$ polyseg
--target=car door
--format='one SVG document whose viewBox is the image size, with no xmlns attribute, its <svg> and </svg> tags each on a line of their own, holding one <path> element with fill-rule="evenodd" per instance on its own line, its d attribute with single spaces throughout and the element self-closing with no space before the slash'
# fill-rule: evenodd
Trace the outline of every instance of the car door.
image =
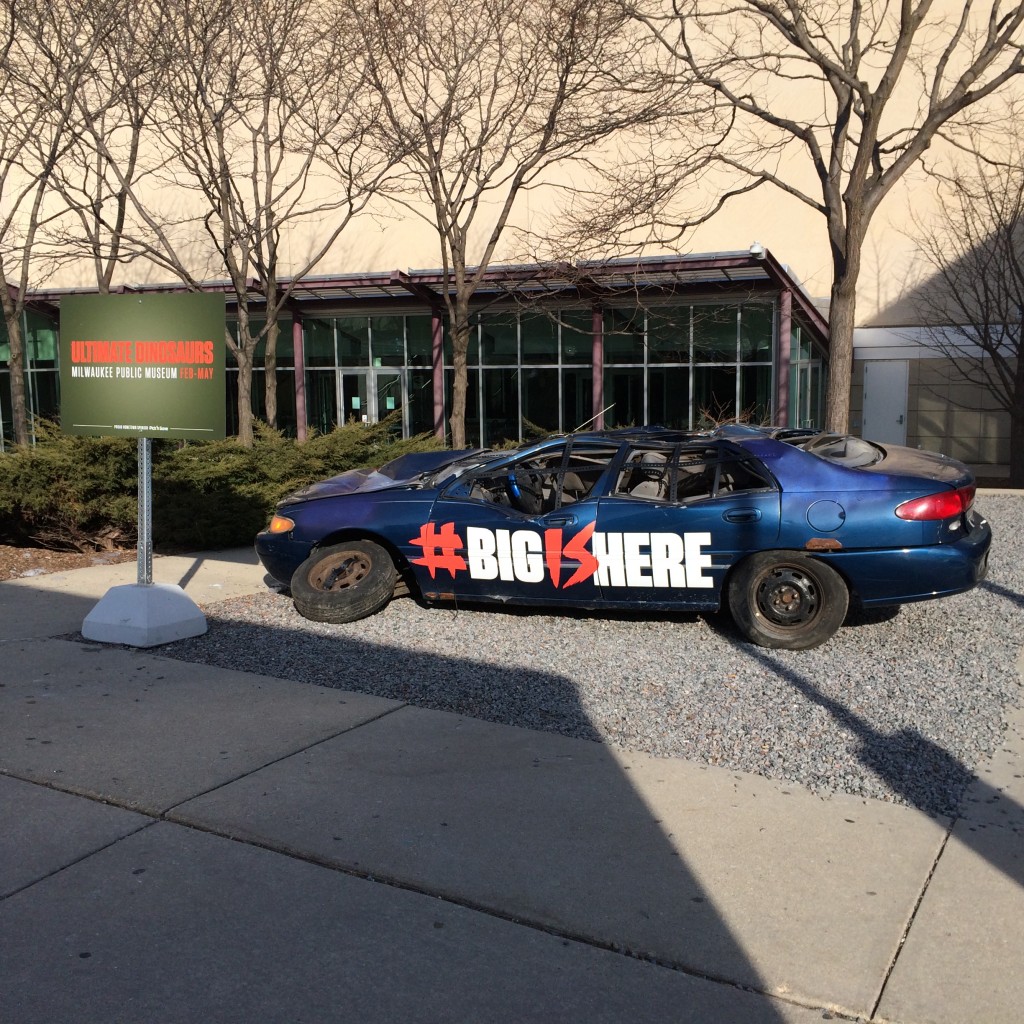
<svg viewBox="0 0 1024 1024">
<path fill-rule="evenodd" d="M 621 446 L 617 444 L 563 439 L 537 446 L 464 475 L 446 486 L 431 509 L 430 518 L 414 543 L 424 553 L 412 561 L 426 597 L 532 604 L 573 604 L 593 607 L 600 595 L 593 578 L 598 566 L 589 549 L 597 511 L 596 494 Z"/>
<path fill-rule="evenodd" d="M 747 553 L 774 546 L 780 530 L 780 494 L 772 477 L 759 462 L 730 442 L 694 441 L 671 445 L 632 443 L 606 493 L 599 501 L 592 551 L 600 564 L 595 576 L 604 602 L 613 605 L 638 605 L 686 608 L 717 608 L 721 603 L 723 582 L 730 566 Z"/>
</svg>

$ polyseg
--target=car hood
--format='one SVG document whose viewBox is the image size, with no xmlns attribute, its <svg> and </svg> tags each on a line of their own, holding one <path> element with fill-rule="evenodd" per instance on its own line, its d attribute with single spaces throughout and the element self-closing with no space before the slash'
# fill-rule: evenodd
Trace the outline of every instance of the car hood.
<svg viewBox="0 0 1024 1024">
<path fill-rule="evenodd" d="M 350 470 L 330 478 L 311 484 L 288 495 L 278 505 L 283 506 L 306 501 L 357 493 L 363 493 L 414 486 L 425 475 L 433 474 L 450 464 L 465 458 L 476 450 L 470 449 L 457 451 L 441 451 L 414 453 L 402 456 L 378 468 L 362 468 Z"/>
</svg>

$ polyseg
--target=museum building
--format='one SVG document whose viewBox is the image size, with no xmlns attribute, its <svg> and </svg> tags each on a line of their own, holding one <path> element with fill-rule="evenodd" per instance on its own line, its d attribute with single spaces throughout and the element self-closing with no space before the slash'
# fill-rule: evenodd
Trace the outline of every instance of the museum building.
<svg viewBox="0 0 1024 1024">
<path fill-rule="evenodd" d="M 646 424 L 695 429 L 734 419 L 787 426 L 821 426 L 828 345 L 828 323 L 783 265 L 756 243 L 749 251 L 585 262 L 491 267 L 476 292 L 469 354 L 466 430 L 469 444 L 489 447 L 546 433 Z M 445 435 L 454 375 L 444 301 L 445 275 L 438 271 L 417 270 L 304 278 L 295 284 L 277 345 L 278 425 L 289 435 L 304 437 L 309 430 L 327 431 L 344 422 L 376 422 L 392 414 L 405 436 L 428 432 Z M 27 391 L 32 415 L 59 419 L 58 340 L 60 299 L 83 290 L 57 289 L 34 292 L 24 322 Z M 0 415 L 5 445 L 11 441 L 10 384 L 6 339 L 0 336 Z M 237 425 L 237 371 L 227 353 L 228 433 Z M 263 419 L 263 354 L 257 351 L 253 387 L 254 413 Z M 234 318 L 233 292 L 221 281 L 206 287 L 227 293 L 229 330 Z M 248 303 L 249 316 L 258 323 L 262 299 L 254 289 Z M 127 292 L 174 292 L 180 285 L 123 288 Z"/>
</svg>

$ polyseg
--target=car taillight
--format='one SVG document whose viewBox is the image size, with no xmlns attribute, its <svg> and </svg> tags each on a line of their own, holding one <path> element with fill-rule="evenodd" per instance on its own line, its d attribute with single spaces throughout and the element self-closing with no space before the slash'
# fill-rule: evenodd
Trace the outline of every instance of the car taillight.
<svg viewBox="0 0 1024 1024">
<path fill-rule="evenodd" d="M 976 485 L 971 484 L 954 490 L 943 491 L 903 503 L 896 508 L 895 513 L 899 518 L 914 521 L 922 521 L 943 520 L 955 517 L 967 511 L 972 505 L 975 497 Z"/>
</svg>

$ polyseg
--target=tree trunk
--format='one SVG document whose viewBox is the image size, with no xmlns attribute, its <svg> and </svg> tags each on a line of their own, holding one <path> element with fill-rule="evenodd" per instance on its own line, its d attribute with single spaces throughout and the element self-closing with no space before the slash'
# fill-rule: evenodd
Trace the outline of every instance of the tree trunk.
<svg viewBox="0 0 1024 1024">
<path fill-rule="evenodd" d="M 849 416 L 857 290 L 860 269 L 863 231 L 851 222 L 854 213 L 850 211 L 846 224 L 831 224 L 829 232 L 833 251 L 833 279 L 829 315 L 830 339 L 830 354 L 826 396 L 825 430 L 845 434 L 849 429 Z"/>
<path fill-rule="evenodd" d="M 1024 378 L 1024 374 L 1018 366 L 1017 379 L 1017 385 L 1013 412 L 1010 421 L 1009 486 L 1016 488 L 1024 488 Z M 1024 351 L 1018 354 L 1018 362 L 1024 362 Z"/>
<path fill-rule="evenodd" d="M 454 376 L 452 406 L 450 416 L 451 442 L 453 450 L 467 447 L 465 420 L 468 379 L 467 357 L 470 334 L 468 303 L 457 302 L 453 327 L 453 360 Z"/>
<path fill-rule="evenodd" d="M 18 445 L 27 446 L 30 442 L 29 420 L 25 382 L 25 368 L 24 349 L 20 318 L 17 313 L 4 311 L 9 344 L 9 372 L 13 434 L 13 440 Z"/>
<path fill-rule="evenodd" d="M 853 338 L 855 322 L 855 296 L 848 294 L 843 286 L 845 282 L 837 282 L 833 287 L 829 315 L 830 337 L 830 353 L 826 393 L 826 407 L 825 430 L 844 434 L 849 428 L 850 391 L 852 378 Z"/>
<path fill-rule="evenodd" d="M 280 330 L 279 322 L 275 315 L 272 319 L 268 319 L 266 328 L 264 365 L 265 371 L 264 387 L 265 391 L 265 412 L 267 421 L 272 428 L 278 429 L 277 394 L 277 355 L 276 351 Z"/>
<path fill-rule="evenodd" d="M 252 354 L 246 347 L 240 346 L 235 354 L 238 367 L 238 385 L 237 389 L 238 409 L 238 442 L 245 447 L 251 447 L 253 443 L 252 382 L 253 370 Z"/>
</svg>

